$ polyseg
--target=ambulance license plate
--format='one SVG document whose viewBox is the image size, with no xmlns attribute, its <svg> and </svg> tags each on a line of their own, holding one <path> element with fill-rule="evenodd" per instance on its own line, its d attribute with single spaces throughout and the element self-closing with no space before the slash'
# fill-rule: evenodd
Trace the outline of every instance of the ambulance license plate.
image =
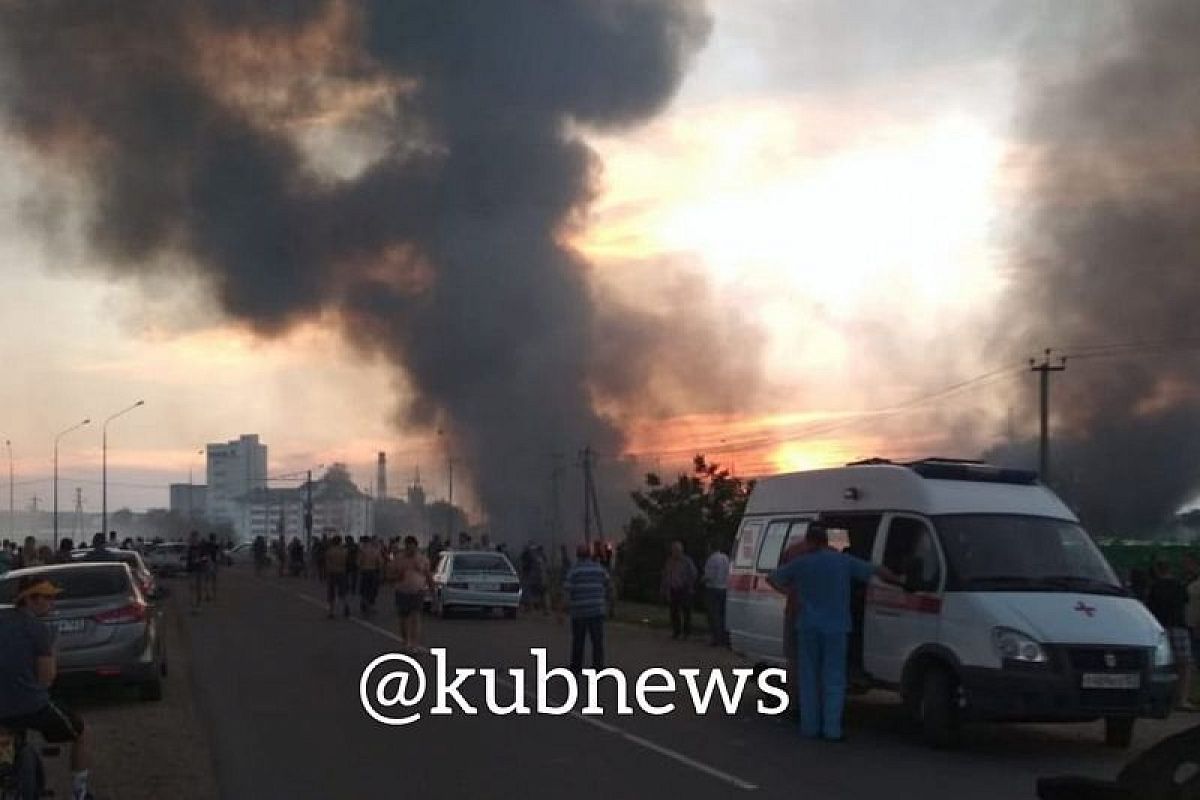
<svg viewBox="0 0 1200 800">
<path fill-rule="evenodd" d="M 1083 673 L 1080 686 L 1085 689 L 1139 689 L 1141 685 L 1141 674 L 1137 673 Z"/>
</svg>

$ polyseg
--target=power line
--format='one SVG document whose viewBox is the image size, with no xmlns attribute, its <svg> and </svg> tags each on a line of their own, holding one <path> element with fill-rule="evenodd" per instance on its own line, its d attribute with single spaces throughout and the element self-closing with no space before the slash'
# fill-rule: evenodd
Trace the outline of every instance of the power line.
<svg viewBox="0 0 1200 800">
<path fill-rule="evenodd" d="M 1025 371 L 1026 365 L 1011 365 L 994 369 L 924 394 L 918 395 L 900 403 L 852 413 L 841 419 L 812 424 L 782 435 L 779 430 L 731 440 L 728 436 L 723 442 L 707 446 L 695 446 L 625 454 L 616 458 L 676 455 L 699 452 L 710 453 L 735 452 L 822 435 L 871 420 L 884 418 L 923 405 L 944 400 L 971 389 L 976 389 L 1016 375 Z"/>
</svg>

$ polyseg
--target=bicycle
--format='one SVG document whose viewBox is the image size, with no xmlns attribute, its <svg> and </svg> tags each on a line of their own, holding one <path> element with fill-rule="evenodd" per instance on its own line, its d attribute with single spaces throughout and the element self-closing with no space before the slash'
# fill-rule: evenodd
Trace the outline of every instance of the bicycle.
<svg viewBox="0 0 1200 800">
<path fill-rule="evenodd" d="M 53 795 L 47 792 L 45 774 L 42 756 L 55 756 L 59 754 L 59 748 L 51 746 L 36 748 L 28 740 L 28 732 L 23 729 L 0 728 L 0 800 L 30 800 Z"/>
</svg>

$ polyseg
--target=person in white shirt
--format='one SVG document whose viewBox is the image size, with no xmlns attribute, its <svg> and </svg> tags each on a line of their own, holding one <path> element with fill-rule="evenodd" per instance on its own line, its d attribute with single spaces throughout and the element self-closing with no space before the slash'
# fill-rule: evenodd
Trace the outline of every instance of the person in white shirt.
<svg viewBox="0 0 1200 800">
<path fill-rule="evenodd" d="M 722 551 L 716 542 L 710 545 L 710 553 L 704 565 L 703 576 L 706 606 L 709 622 L 711 642 L 712 646 L 727 646 L 729 643 L 725 620 L 727 588 L 730 566 L 729 557 Z"/>
</svg>

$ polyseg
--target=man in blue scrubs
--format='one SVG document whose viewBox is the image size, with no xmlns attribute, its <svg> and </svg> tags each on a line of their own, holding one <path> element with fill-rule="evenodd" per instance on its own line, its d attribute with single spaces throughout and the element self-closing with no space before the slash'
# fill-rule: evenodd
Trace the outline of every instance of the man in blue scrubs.
<svg viewBox="0 0 1200 800">
<path fill-rule="evenodd" d="M 807 552 L 775 570 L 768 578 L 770 585 L 782 592 L 795 592 L 799 606 L 796 622 L 799 646 L 799 674 L 802 736 L 837 741 L 844 741 L 842 722 L 845 695 L 848 638 L 852 629 L 851 610 L 852 581 L 866 582 L 874 574 L 890 582 L 900 583 L 900 578 L 889 570 L 829 547 L 827 530 L 823 524 L 814 521 L 807 529 L 805 539 L 809 548 Z"/>
</svg>

